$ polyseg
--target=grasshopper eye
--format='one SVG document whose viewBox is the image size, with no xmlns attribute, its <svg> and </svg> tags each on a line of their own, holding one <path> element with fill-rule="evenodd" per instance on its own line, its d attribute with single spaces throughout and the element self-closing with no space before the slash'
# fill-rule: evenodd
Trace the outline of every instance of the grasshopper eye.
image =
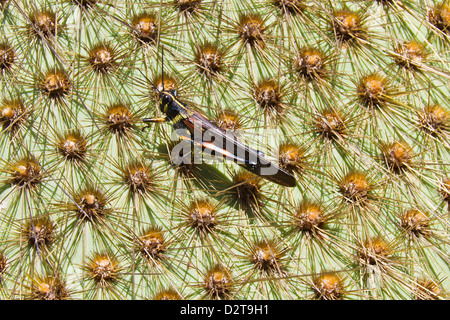
<svg viewBox="0 0 450 320">
<path fill-rule="evenodd" d="M 161 93 L 160 100 L 159 99 L 160 109 L 162 112 L 166 112 L 168 105 L 173 102 L 173 99 L 171 95 L 163 93 Z"/>
<path fill-rule="evenodd" d="M 161 98 L 161 104 L 164 105 L 170 104 L 173 100 L 171 96 L 166 94 L 163 94 Z"/>
</svg>

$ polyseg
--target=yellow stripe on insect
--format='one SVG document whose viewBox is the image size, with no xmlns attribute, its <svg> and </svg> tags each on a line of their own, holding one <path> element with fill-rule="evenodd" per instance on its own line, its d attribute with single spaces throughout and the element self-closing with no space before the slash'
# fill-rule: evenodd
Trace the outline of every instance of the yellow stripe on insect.
<svg viewBox="0 0 450 320">
<path fill-rule="evenodd" d="M 167 113 L 168 105 L 169 104 L 165 104 L 164 107 L 163 112 L 166 113 Z M 159 99 L 159 103 L 161 106 L 162 102 L 162 99 Z"/>
<path fill-rule="evenodd" d="M 178 115 L 174 117 L 172 121 L 173 123 L 177 123 L 185 119 L 186 119 L 186 117 L 180 114 L 178 114 Z"/>
<path fill-rule="evenodd" d="M 218 152 L 224 156 L 227 156 L 232 157 L 233 155 L 232 153 L 222 148 L 220 148 L 211 143 L 205 142 L 203 142 L 203 146 L 210 149 L 215 151 Z"/>
</svg>

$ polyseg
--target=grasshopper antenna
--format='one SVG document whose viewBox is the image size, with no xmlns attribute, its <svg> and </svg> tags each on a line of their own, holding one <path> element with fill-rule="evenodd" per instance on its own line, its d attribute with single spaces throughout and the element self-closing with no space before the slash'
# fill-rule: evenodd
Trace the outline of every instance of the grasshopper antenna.
<svg viewBox="0 0 450 320">
<path fill-rule="evenodd" d="M 156 90 L 160 95 L 161 93 L 161 92 L 153 82 L 141 71 L 143 70 L 138 69 L 138 70 L 145 79 L 150 83 L 154 90 Z"/>
<path fill-rule="evenodd" d="M 164 92 L 164 73 L 163 64 L 162 64 L 162 91 L 148 78 L 144 73 L 142 70 L 138 69 L 138 70 L 147 81 L 149 83 L 150 83 L 154 90 L 157 91 L 160 96 L 161 96 L 163 90 Z M 163 117 L 165 118 L 145 118 L 144 117 L 143 122 L 148 124 L 142 128 L 142 131 L 145 131 L 146 127 L 147 129 L 151 123 L 158 122 L 165 122 L 167 118 Z M 164 49 L 162 49 L 162 63 L 164 58 L 163 57 Z"/>
<path fill-rule="evenodd" d="M 164 47 L 161 43 L 162 53 L 162 59 L 161 57 L 162 61 L 161 70 L 162 86 L 163 91 L 165 90 L 164 85 Z"/>
<path fill-rule="evenodd" d="M 149 83 L 150 83 L 154 90 L 156 90 L 160 95 L 163 90 L 164 91 L 164 53 L 164 48 L 162 45 L 162 60 L 161 73 L 162 87 L 162 91 L 160 90 L 158 88 L 142 71 L 143 70 L 138 69 L 138 70 L 141 74 L 147 81 Z"/>
</svg>

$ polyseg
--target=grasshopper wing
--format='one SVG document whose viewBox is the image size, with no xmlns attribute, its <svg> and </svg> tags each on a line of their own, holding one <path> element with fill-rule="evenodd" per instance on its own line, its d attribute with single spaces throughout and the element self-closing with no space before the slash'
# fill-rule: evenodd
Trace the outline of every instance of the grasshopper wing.
<svg viewBox="0 0 450 320">
<path fill-rule="evenodd" d="M 236 136 L 220 128 L 198 112 L 194 112 L 192 115 L 182 120 L 180 124 L 187 129 L 190 135 L 190 140 L 194 143 L 201 146 L 203 151 L 213 155 L 219 155 L 238 164 L 242 167 L 251 172 L 268 180 L 284 186 L 293 187 L 297 184 L 294 176 L 282 169 L 265 158 L 263 153 L 248 146 L 239 141 Z"/>
</svg>

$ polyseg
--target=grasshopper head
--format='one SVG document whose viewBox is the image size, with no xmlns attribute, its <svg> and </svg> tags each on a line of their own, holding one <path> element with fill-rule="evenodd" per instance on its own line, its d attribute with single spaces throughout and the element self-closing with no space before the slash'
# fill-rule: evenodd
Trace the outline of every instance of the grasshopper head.
<svg viewBox="0 0 450 320">
<path fill-rule="evenodd" d="M 166 113 L 170 105 L 176 98 L 177 94 L 177 90 L 162 90 L 164 91 L 160 91 L 160 95 L 159 106 L 161 111 L 165 113 Z"/>
</svg>

